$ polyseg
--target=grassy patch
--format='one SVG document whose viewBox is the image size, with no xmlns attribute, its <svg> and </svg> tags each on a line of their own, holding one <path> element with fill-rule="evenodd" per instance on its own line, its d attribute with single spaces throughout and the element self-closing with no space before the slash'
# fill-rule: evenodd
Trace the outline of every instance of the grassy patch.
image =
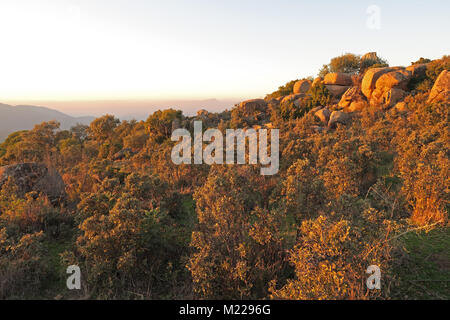
<svg viewBox="0 0 450 320">
<path fill-rule="evenodd" d="M 394 273 L 398 281 L 396 287 L 391 289 L 391 294 L 394 299 L 450 299 L 450 227 L 446 227 L 433 230 L 429 232 L 413 232 L 403 235 L 399 240 L 398 258 L 396 260 L 394 267 Z"/>
</svg>

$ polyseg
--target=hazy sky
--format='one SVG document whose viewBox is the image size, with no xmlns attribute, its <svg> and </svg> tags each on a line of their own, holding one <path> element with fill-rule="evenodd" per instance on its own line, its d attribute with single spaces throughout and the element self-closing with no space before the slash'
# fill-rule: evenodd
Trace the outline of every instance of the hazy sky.
<svg viewBox="0 0 450 320">
<path fill-rule="evenodd" d="M 449 53 L 450 4 L 449 0 L 407 1 L 365 1 L 235 0 L 180 0 L 176 1 L 126 0 L 0 0 L 0 101 L 57 100 L 148 99 L 189 99 L 247 97 L 261 97 L 290 80 L 317 74 L 321 66 L 333 57 L 346 52 L 362 53 L 376 51 L 393 65 L 407 65 L 420 57 L 437 58 Z M 366 12 L 370 5 L 376 5 L 381 10 L 379 23 L 375 16 Z"/>
</svg>

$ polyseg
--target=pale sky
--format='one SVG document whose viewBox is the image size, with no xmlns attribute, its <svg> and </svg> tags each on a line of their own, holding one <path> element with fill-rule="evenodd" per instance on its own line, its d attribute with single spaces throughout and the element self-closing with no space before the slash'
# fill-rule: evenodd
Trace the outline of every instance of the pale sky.
<svg viewBox="0 0 450 320">
<path fill-rule="evenodd" d="M 406 1 L 377 1 L 223 0 L 163 0 L 0 0 L 0 102 L 14 101 L 59 100 L 168 99 L 248 98 L 261 97 L 292 79 L 316 75 L 321 66 L 335 56 L 348 52 L 361 54 L 375 50 L 393 65 L 408 65 L 422 56 L 434 59 L 450 53 L 449 37 L 450 23 L 450 0 Z M 369 28 L 367 8 L 376 4 L 380 10 L 379 29 Z"/>
</svg>

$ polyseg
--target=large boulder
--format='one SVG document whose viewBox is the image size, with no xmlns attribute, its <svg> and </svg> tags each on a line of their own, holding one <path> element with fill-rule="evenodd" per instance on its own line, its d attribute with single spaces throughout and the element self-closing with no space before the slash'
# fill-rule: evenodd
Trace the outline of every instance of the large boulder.
<svg viewBox="0 0 450 320">
<path fill-rule="evenodd" d="M 377 80 L 383 75 L 386 73 L 399 69 L 400 68 L 384 67 L 382 68 L 373 68 L 369 69 L 366 71 L 362 80 L 361 86 L 361 90 L 364 95 L 370 100 L 372 95 L 372 93 L 375 89 Z"/>
<path fill-rule="evenodd" d="M 293 94 L 286 96 L 281 100 L 281 104 L 287 103 L 290 102 L 295 101 L 306 96 L 304 93 L 296 93 L 298 94 Z"/>
<path fill-rule="evenodd" d="M 428 103 L 430 103 L 442 101 L 449 101 L 450 99 L 450 71 L 444 70 L 443 70 L 438 77 L 435 82 L 433 86 L 428 99 Z"/>
<path fill-rule="evenodd" d="M 404 70 L 396 70 L 384 74 L 380 76 L 376 82 L 376 89 L 386 89 L 382 91 L 386 91 L 392 88 L 397 88 L 405 90 L 409 81 L 411 78 L 411 72 Z"/>
<path fill-rule="evenodd" d="M 342 95 L 341 99 L 338 104 L 339 107 L 343 108 L 347 112 L 351 112 L 360 111 L 366 107 L 368 105 L 366 100 L 359 87 L 351 87 Z"/>
<path fill-rule="evenodd" d="M 331 128 L 335 128 L 337 124 L 341 124 L 346 125 L 350 122 L 351 118 L 351 116 L 347 113 L 339 111 L 333 111 L 330 116 L 329 122 L 328 123 L 328 127 Z"/>
<path fill-rule="evenodd" d="M 311 88 L 311 81 L 309 80 L 299 80 L 294 84 L 293 91 L 294 94 L 305 93 Z"/>
<path fill-rule="evenodd" d="M 381 104 L 382 104 L 384 108 L 389 108 L 394 106 L 398 103 L 396 102 L 402 101 L 405 96 L 406 96 L 406 92 L 404 90 L 397 88 L 391 88 L 390 90 L 386 91 L 383 95 Z"/>
<path fill-rule="evenodd" d="M 351 75 L 346 73 L 328 73 L 324 78 L 324 84 L 329 85 L 334 85 L 349 86 L 353 83 Z"/>
<path fill-rule="evenodd" d="M 33 192 L 37 192 L 46 195 L 52 204 L 57 204 L 63 201 L 66 195 L 65 190 L 65 185 L 59 173 L 55 169 L 49 168 L 45 164 L 31 163 L 23 163 L 19 164 L 11 165 L 0 167 L 0 190 L 8 180 L 9 180 L 17 187 L 17 195 L 22 198 L 26 193 Z"/>
<path fill-rule="evenodd" d="M 321 109 L 315 112 L 314 114 L 318 119 L 319 117 L 320 121 L 326 125 L 328 123 L 331 113 L 328 109 L 329 108 L 321 108 Z"/>
<path fill-rule="evenodd" d="M 242 111 L 242 115 L 246 116 L 250 116 L 254 114 L 254 113 L 258 111 L 261 112 L 265 112 L 267 108 L 267 103 L 265 100 L 261 99 L 250 99 L 252 100 L 247 100 L 240 103 L 239 107 Z"/>
<path fill-rule="evenodd" d="M 334 98 L 340 98 L 342 94 L 350 88 L 350 86 L 334 85 L 324 85 Z"/>
<path fill-rule="evenodd" d="M 385 73 L 380 76 L 376 82 L 375 89 L 372 93 L 370 100 L 370 104 L 376 106 L 380 106 L 384 108 L 392 107 L 393 105 L 405 96 L 405 91 L 410 80 L 412 76 L 411 72 L 404 69 L 398 69 Z"/>
<path fill-rule="evenodd" d="M 361 57 L 361 61 L 369 60 L 374 61 L 372 60 L 377 60 L 379 59 L 376 52 L 370 52 L 365 54 Z"/>
<path fill-rule="evenodd" d="M 271 99 L 266 100 L 267 104 L 270 105 L 275 106 L 280 104 L 280 100 L 275 98 L 271 98 Z"/>
</svg>

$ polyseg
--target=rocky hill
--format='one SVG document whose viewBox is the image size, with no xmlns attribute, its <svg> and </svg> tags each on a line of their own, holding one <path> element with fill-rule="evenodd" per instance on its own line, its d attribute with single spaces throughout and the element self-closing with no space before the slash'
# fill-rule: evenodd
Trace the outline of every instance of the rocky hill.
<svg viewBox="0 0 450 320">
<path fill-rule="evenodd" d="M 195 116 L 185 115 L 181 110 L 167 109 L 154 112 L 144 121 L 122 121 L 111 115 L 105 115 L 84 126 L 61 130 L 55 122 L 38 124 L 31 130 L 12 135 L 0 145 L 0 299 L 22 298 L 89 299 L 323 299 L 450 299 L 448 276 L 450 272 L 449 184 L 450 178 L 450 78 L 450 57 L 432 60 L 422 58 L 405 67 L 391 66 L 374 52 L 362 56 L 347 54 L 334 58 L 320 70 L 318 77 L 292 80 L 264 98 L 242 101 L 231 110 L 218 113 L 199 110 Z M 172 156 L 176 142 L 171 139 L 174 129 L 195 130 L 195 121 L 201 121 L 203 129 L 218 129 L 224 134 L 230 129 L 278 129 L 279 145 L 272 149 L 272 134 L 270 152 L 279 155 L 279 172 L 264 177 L 259 170 L 267 164 L 251 163 L 250 156 L 239 164 L 175 164 Z M 66 290 L 67 267 L 73 265 L 81 267 L 82 290 Z M 380 289 L 370 290 L 368 273 L 375 266 L 382 275 Z M 205 149 L 223 152 L 227 148 L 215 147 L 215 142 L 203 140 Z"/>
</svg>

